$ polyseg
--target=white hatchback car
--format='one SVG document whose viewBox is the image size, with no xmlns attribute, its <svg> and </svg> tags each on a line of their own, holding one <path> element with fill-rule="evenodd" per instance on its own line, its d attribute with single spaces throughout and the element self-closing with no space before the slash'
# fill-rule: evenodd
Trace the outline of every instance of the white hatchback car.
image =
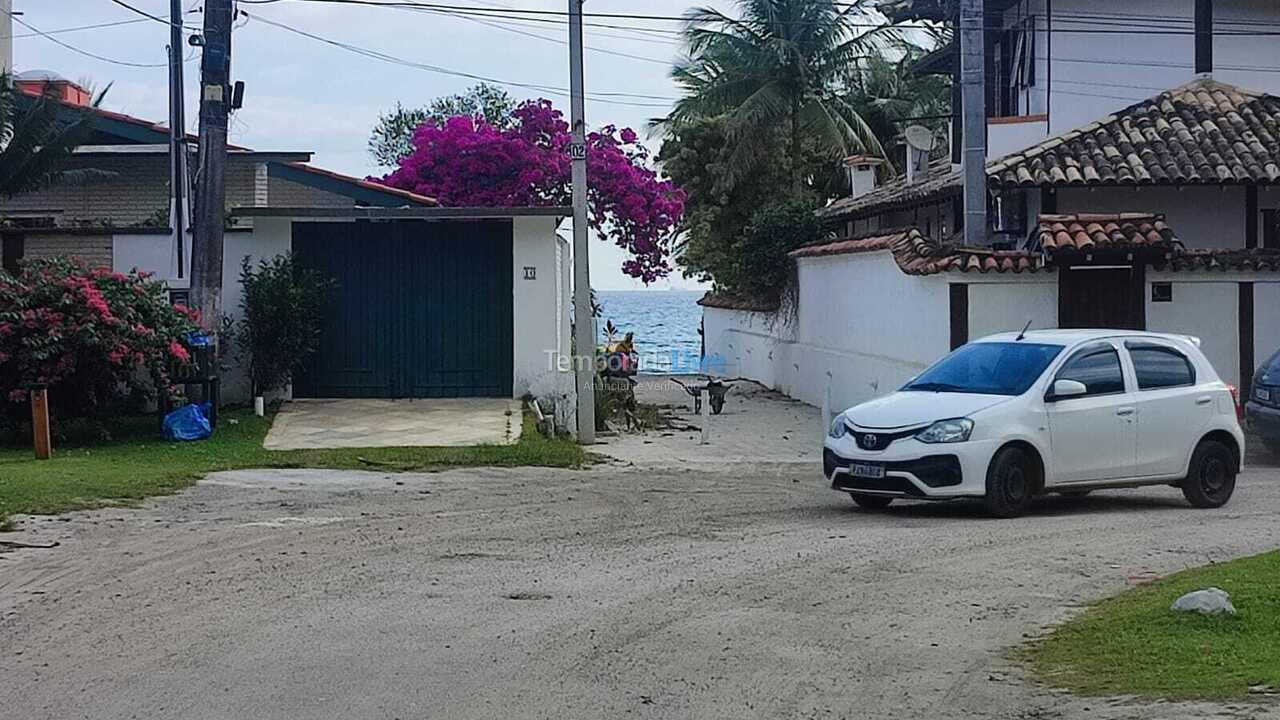
<svg viewBox="0 0 1280 720">
<path fill-rule="evenodd" d="M 824 450 L 824 472 L 833 489 L 849 493 L 861 507 L 885 508 L 896 498 L 925 499 L 983 498 L 988 512 L 999 517 L 1019 516 L 1037 494 L 1082 495 L 1096 489 L 1162 485 L 1178 486 L 1194 507 L 1218 508 L 1230 500 L 1245 451 L 1236 389 L 1221 381 L 1194 338 L 1145 332 L 1104 330 L 1055 330 L 990 336 L 955 350 L 891 395 L 856 406 L 839 414 L 830 427 Z"/>
</svg>

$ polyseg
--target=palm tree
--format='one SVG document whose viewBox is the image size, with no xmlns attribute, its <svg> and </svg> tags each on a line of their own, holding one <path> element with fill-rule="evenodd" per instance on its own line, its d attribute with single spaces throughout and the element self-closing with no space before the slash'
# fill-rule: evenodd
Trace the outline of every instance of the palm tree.
<svg viewBox="0 0 1280 720">
<path fill-rule="evenodd" d="M 833 159 L 858 152 L 884 157 L 880 140 L 856 108 L 842 96 L 842 81 L 857 59 L 883 51 L 898 35 L 891 26 L 864 28 L 878 19 L 867 0 L 836 3 L 832 0 L 738 0 L 740 18 L 733 18 L 713 8 L 697 8 L 687 13 L 684 37 L 690 59 L 675 66 L 671 75 L 686 92 L 663 123 L 677 124 L 698 118 L 726 116 L 729 139 L 735 146 L 726 170 L 725 187 L 731 187 L 750 174 L 767 143 L 782 141 L 788 147 L 790 181 L 795 191 L 803 190 L 800 159 L 808 142 L 812 149 Z"/>
<path fill-rule="evenodd" d="M 7 198 L 23 193 L 41 189 L 60 182 L 79 181 L 102 175 L 98 170 L 66 170 L 65 166 L 77 146 L 88 140 L 93 130 L 93 116 L 82 109 L 70 107 L 46 95 L 34 96 L 24 94 L 13 87 L 8 76 L 0 73 L 0 197 Z M 94 108 L 101 102 L 104 92 L 95 101 Z"/>
</svg>

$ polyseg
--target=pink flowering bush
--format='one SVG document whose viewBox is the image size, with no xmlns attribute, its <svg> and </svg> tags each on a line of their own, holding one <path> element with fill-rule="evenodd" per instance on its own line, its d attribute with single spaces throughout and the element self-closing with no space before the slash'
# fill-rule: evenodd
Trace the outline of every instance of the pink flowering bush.
<svg viewBox="0 0 1280 720">
<path fill-rule="evenodd" d="M 169 373 L 190 363 L 191 358 L 182 336 L 198 327 L 196 311 L 169 304 L 165 285 L 139 273 L 122 274 L 103 269 L 91 270 L 75 260 L 52 259 L 27 262 L 17 278 L 0 271 L 0 414 L 13 426 L 30 418 L 29 389 L 36 385 L 48 386 L 54 421 L 100 416 L 119 407 L 124 400 L 165 394 L 171 398 L 175 390 Z"/>
<path fill-rule="evenodd" d="M 497 129 L 482 119 L 469 116 L 453 116 L 441 126 L 425 123 L 413 135 L 414 150 L 381 182 L 438 199 L 443 205 L 503 207 L 569 205 L 571 200 L 570 126 L 548 100 L 526 101 L 513 112 L 514 121 L 509 129 Z M 608 126 L 587 136 L 589 224 L 632 255 L 622 266 L 625 274 L 650 282 L 669 273 L 670 245 L 684 210 L 685 193 L 648 167 L 649 155 L 633 130 Z"/>
</svg>

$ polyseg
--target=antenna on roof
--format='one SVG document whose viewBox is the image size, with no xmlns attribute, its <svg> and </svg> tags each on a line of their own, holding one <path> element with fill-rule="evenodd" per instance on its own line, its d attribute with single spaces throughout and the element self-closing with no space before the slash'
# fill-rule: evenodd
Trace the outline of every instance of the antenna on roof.
<svg viewBox="0 0 1280 720">
<path fill-rule="evenodd" d="M 1015 339 L 1015 342 L 1023 340 L 1033 321 L 1029 319 L 1024 327 Z"/>
</svg>

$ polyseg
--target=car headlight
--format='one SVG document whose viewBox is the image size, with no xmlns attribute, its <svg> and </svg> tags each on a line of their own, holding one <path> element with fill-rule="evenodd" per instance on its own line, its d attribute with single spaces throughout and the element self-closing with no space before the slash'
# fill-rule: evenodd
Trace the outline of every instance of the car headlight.
<svg viewBox="0 0 1280 720">
<path fill-rule="evenodd" d="M 967 418 L 955 418 L 936 422 L 916 435 L 914 438 L 924 443 L 952 443 L 968 441 L 974 427 L 974 422 Z"/>
<path fill-rule="evenodd" d="M 836 416 L 831 425 L 828 432 L 829 437 L 836 439 L 841 438 L 847 434 L 848 430 L 845 415 L 842 413 Z"/>
</svg>

